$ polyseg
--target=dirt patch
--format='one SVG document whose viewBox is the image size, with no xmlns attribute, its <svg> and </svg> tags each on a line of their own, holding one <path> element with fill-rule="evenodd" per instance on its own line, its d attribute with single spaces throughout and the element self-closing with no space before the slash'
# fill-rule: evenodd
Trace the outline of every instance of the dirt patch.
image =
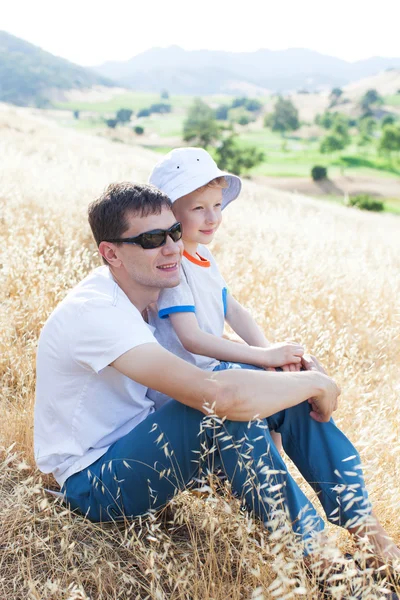
<svg viewBox="0 0 400 600">
<path fill-rule="evenodd" d="M 346 175 L 318 182 L 306 178 L 276 177 L 269 177 L 259 176 L 254 178 L 255 181 L 266 184 L 277 189 L 314 196 L 329 195 L 341 196 L 342 195 L 354 195 L 365 193 L 378 198 L 400 198 L 400 178 L 387 179 L 378 177 L 363 176 L 355 175 Z"/>
</svg>

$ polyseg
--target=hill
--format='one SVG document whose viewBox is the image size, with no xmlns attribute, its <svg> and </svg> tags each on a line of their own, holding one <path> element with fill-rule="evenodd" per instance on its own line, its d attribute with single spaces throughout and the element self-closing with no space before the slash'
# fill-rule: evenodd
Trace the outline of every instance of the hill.
<svg viewBox="0 0 400 600">
<path fill-rule="evenodd" d="M 88 88 L 95 85 L 111 86 L 115 85 L 109 79 L 90 70 L 74 64 L 64 59 L 55 56 L 28 42 L 9 34 L 4 31 L 0 31 L 0 101 L 20 105 L 31 105 L 42 106 L 48 104 L 54 90 L 64 90 Z"/>
<path fill-rule="evenodd" d="M 269 536 L 264 528 L 239 510 L 240 503 L 228 494 L 223 498 L 212 494 L 208 501 L 186 493 L 179 495 L 164 513 L 130 523 L 99 526 L 66 511 L 42 490 L 50 484 L 49 478 L 41 479 L 33 461 L 32 436 L 36 346 L 39 333 L 49 313 L 75 283 L 99 263 L 87 224 L 87 206 L 110 181 L 132 180 L 145 181 L 158 156 L 152 152 L 63 129 L 53 123 L 27 115 L 30 109 L 0 106 L 0 152 L 2 157 L 0 281 L 0 372 L 2 377 L 0 443 L 9 450 L 0 449 L 0 599 L 78 600 L 122 598 L 217 600 L 296 598 L 302 600 L 319 598 L 316 586 L 305 573 L 302 553 L 285 547 L 285 538 Z M 400 509 L 399 370 L 398 300 L 400 293 L 400 241 L 397 217 L 364 213 L 319 202 L 245 181 L 240 199 L 229 208 L 212 250 L 233 294 L 250 310 L 271 340 L 297 339 L 313 351 L 339 382 L 344 392 L 335 419 L 360 450 L 371 500 L 395 541 L 400 543 Z M 345 569 L 334 597 L 354 597 L 354 590 L 371 600 L 386 597 L 367 571 L 361 574 L 355 569 Z M 338 556 L 333 543 L 324 546 L 327 558 Z M 352 550 L 347 536 L 337 539 L 342 550 Z M 303 483 L 305 493 L 314 498 L 313 490 Z M 366 556 L 357 556 L 362 565 Z"/>
<path fill-rule="evenodd" d="M 344 85 L 361 78 L 373 75 L 380 71 L 391 68 L 400 68 L 400 58 L 383 58 L 377 57 L 352 63 L 341 59 L 302 48 L 293 48 L 281 51 L 274 51 L 263 49 L 253 52 L 241 53 L 205 50 L 187 51 L 177 46 L 172 46 L 167 48 L 153 48 L 138 55 L 127 61 L 110 62 L 92 68 L 100 74 L 115 80 L 121 85 L 144 91 L 158 91 L 164 87 L 174 94 L 189 94 L 242 93 L 249 88 L 264 93 L 268 91 L 287 92 L 301 89 L 311 91 L 316 91 Z"/>
</svg>

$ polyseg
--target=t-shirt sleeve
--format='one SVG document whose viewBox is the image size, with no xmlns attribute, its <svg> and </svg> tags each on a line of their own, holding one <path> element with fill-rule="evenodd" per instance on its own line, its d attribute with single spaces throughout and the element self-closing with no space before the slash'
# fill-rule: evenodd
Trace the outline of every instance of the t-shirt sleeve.
<svg viewBox="0 0 400 600">
<path fill-rule="evenodd" d="M 195 312 L 195 304 L 193 295 L 182 268 L 181 270 L 181 280 L 178 286 L 171 288 L 164 288 L 161 292 L 157 301 L 158 315 L 161 318 L 167 318 L 171 313 L 186 312 Z"/>
<path fill-rule="evenodd" d="M 133 348 L 148 343 L 158 343 L 153 334 L 139 313 L 134 311 L 128 312 L 108 303 L 98 302 L 88 302 L 82 309 L 77 318 L 73 333 L 70 337 L 69 346 L 72 357 L 79 364 L 98 373 L 124 353 Z"/>
</svg>

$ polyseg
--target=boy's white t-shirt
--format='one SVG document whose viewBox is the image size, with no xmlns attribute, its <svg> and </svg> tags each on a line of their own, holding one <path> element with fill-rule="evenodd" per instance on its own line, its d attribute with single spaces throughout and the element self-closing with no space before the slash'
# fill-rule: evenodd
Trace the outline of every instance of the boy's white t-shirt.
<svg viewBox="0 0 400 600">
<path fill-rule="evenodd" d="M 147 325 L 137 309 L 114 280 L 107 266 L 96 269 L 73 289 L 69 293 L 50 316 L 41 333 L 37 353 L 37 379 L 34 421 L 34 448 L 36 462 L 41 471 L 53 474 L 61 487 L 69 476 L 86 468 L 106 452 L 110 445 L 125 435 L 154 411 L 154 402 L 146 395 L 147 388 L 125 376 L 109 365 L 120 356 L 134 347 L 148 343 L 157 343 L 151 326 Z"/>
<path fill-rule="evenodd" d="M 219 337 L 223 336 L 227 303 L 227 286 L 211 253 L 206 246 L 199 245 L 197 258 L 192 256 L 185 252 L 182 258 L 181 271 L 181 283 L 176 287 L 161 290 L 157 303 L 157 310 L 152 308 L 149 312 L 149 323 L 155 327 L 154 335 L 161 345 L 177 356 L 204 370 L 211 370 L 221 362 L 213 358 L 191 353 L 185 349 L 177 336 L 169 318 L 170 313 L 185 312 L 195 313 L 200 329 L 206 332 Z M 161 393 L 149 389 L 148 395 L 154 400 L 157 409 L 169 398 Z"/>
</svg>

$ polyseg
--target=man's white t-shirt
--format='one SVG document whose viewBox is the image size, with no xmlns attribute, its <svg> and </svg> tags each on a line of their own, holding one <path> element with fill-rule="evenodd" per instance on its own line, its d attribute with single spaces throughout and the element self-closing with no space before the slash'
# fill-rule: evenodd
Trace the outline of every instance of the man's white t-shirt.
<svg viewBox="0 0 400 600">
<path fill-rule="evenodd" d="M 45 325 L 40 336 L 37 354 L 37 377 L 34 432 L 34 447 L 36 462 L 41 471 L 47 473 L 52 472 L 61 487 L 69 476 L 86 468 L 106 452 L 110 445 L 125 435 L 154 411 L 154 403 L 147 395 L 147 388 L 125 376 L 109 365 L 120 356 L 134 347 L 148 343 L 157 343 L 151 326 L 145 323 L 140 313 L 113 279 L 108 267 L 104 266 L 96 269 L 73 289 L 68 294 L 51 315 Z"/>
</svg>

